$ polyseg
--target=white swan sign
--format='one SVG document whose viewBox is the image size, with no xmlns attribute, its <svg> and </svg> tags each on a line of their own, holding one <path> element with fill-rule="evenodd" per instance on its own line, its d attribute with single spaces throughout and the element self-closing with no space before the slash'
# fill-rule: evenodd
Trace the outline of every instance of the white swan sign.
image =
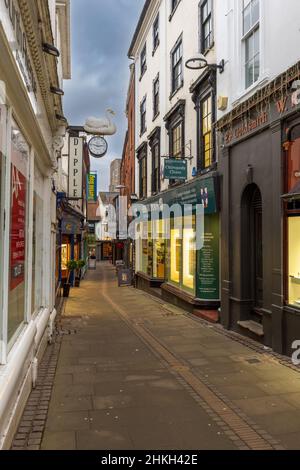
<svg viewBox="0 0 300 470">
<path fill-rule="evenodd" d="M 85 124 L 84 127 L 85 131 L 89 134 L 105 136 L 108 135 L 113 135 L 115 134 L 117 130 L 116 126 L 112 121 L 112 117 L 116 114 L 110 109 L 109 108 L 106 112 L 106 118 L 99 118 L 91 117 L 87 119 Z"/>
</svg>

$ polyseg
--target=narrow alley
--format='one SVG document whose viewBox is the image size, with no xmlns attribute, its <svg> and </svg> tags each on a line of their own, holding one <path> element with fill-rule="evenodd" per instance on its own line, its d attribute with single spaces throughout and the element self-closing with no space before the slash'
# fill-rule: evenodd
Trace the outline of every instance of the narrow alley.
<svg viewBox="0 0 300 470">
<path fill-rule="evenodd" d="M 72 450 L 131 449 L 190 449 L 300 449 L 300 374 L 277 360 L 258 346 L 255 350 L 232 338 L 217 327 L 199 320 L 174 307 L 133 288 L 117 286 L 115 268 L 108 263 L 98 263 L 97 271 L 89 271 L 80 289 L 73 289 L 58 324 L 59 333 L 54 346 L 58 359 L 53 386 L 48 381 L 39 384 L 30 397 L 13 444 L 14 449 Z M 41 405 L 46 396 L 51 400 L 48 412 Z"/>
</svg>

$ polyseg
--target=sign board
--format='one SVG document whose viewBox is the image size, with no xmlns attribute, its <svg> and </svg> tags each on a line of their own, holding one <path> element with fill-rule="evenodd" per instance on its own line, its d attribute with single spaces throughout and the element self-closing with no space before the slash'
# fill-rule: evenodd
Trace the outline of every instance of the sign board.
<svg viewBox="0 0 300 470">
<path fill-rule="evenodd" d="M 164 173 L 164 177 L 165 179 L 184 180 L 184 182 L 187 178 L 187 160 L 170 158 L 165 160 Z"/>
<path fill-rule="evenodd" d="M 130 269 L 126 269 L 120 268 L 118 271 L 118 285 L 119 287 L 126 286 L 131 286 L 133 281 L 132 270 Z"/>
<path fill-rule="evenodd" d="M 27 184 L 26 179 L 18 169 L 12 164 L 12 183 L 13 191 L 12 195 L 11 218 L 10 249 L 11 265 L 10 291 L 16 289 L 20 284 L 24 282 L 25 266 L 25 254 L 26 232 L 26 198 L 27 196 L 26 192 Z"/>
<path fill-rule="evenodd" d="M 62 229 L 62 234 L 76 235 L 80 235 L 82 231 L 81 225 L 81 221 L 78 219 L 74 217 L 70 216 L 71 217 L 64 218 L 63 217 L 61 231 Z"/>
<path fill-rule="evenodd" d="M 220 279 L 219 268 L 220 270 L 219 259 L 219 245 L 220 241 L 219 224 L 219 214 L 212 214 L 205 217 L 204 241 L 204 245 L 197 255 L 197 298 L 198 298 L 204 301 L 220 301 L 220 289 L 219 287 Z"/>
<path fill-rule="evenodd" d="M 164 204 L 171 206 L 174 204 L 178 204 L 182 206 L 189 204 L 193 205 L 200 204 L 204 204 L 204 211 L 205 215 L 213 214 L 219 212 L 219 180 L 217 176 L 211 176 L 209 177 L 196 179 L 186 184 L 167 191 L 158 197 L 156 196 L 148 199 L 149 210 L 151 208 L 150 204 L 160 204 L 160 198 Z"/>
<path fill-rule="evenodd" d="M 87 176 L 88 184 L 88 201 L 91 202 L 96 202 L 97 200 L 97 174 L 95 173 L 91 173 Z"/>
<path fill-rule="evenodd" d="M 82 199 L 83 185 L 83 138 L 77 137 L 70 137 L 69 144 L 69 191 L 69 199 Z"/>
</svg>

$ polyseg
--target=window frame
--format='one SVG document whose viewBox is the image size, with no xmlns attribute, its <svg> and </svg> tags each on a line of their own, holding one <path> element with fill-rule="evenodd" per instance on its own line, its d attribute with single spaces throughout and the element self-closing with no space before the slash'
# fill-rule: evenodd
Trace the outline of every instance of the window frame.
<svg viewBox="0 0 300 470">
<path fill-rule="evenodd" d="M 213 0 L 201 0 L 198 5 L 199 11 L 199 49 L 202 54 L 205 55 L 214 47 L 214 15 Z M 205 43 L 204 28 L 206 24 L 206 23 L 211 22 L 211 27 L 209 37 L 210 35 L 210 43 L 208 47 L 205 47 Z M 203 10 L 204 6 L 209 2 L 211 7 L 210 12 L 207 17 L 203 20 Z"/>
<path fill-rule="evenodd" d="M 142 49 L 140 56 L 140 81 L 145 73 L 146 73 L 147 69 L 147 43 L 145 43 Z"/>
<path fill-rule="evenodd" d="M 147 156 L 148 151 L 147 146 L 147 144 L 144 144 L 138 153 L 139 175 L 139 197 L 141 200 L 147 198 L 148 189 L 147 178 L 148 180 L 147 161 L 148 161 Z"/>
<path fill-rule="evenodd" d="M 245 0 L 243 0 L 241 15 L 242 29 L 242 35 L 243 57 L 243 67 L 244 87 L 246 91 L 253 86 L 259 81 L 261 74 L 261 36 L 261 0 L 250 0 L 247 6 L 245 8 Z M 252 37 L 254 42 L 256 33 L 258 34 L 258 38 L 259 42 L 258 47 L 258 52 L 255 53 L 253 44 L 253 55 L 247 61 L 246 58 L 247 43 Z M 258 20 L 252 23 L 252 5 L 254 1 L 258 1 Z M 250 27 L 246 32 L 244 29 L 245 12 L 249 5 L 250 7 Z M 253 70 L 251 83 L 247 83 L 247 67 L 251 62 L 253 65 Z M 259 71 L 257 77 L 255 81 L 255 61 L 258 56 L 259 62 Z"/>
<path fill-rule="evenodd" d="M 210 91 L 200 98 L 200 107 L 199 111 L 200 117 L 200 121 L 198 129 L 200 132 L 200 159 L 201 159 L 200 163 L 200 167 L 201 171 L 206 171 L 212 167 L 215 162 L 214 139 L 213 122 L 214 124 L 214 112 L 213 114 L 214 106 L 214 99 L 212 91 Z M 205 152 L 206 154 L 205 145 L 205 136 L 210 134 L 211 138 L 210 140 L 211 144 L 210 150 L 211 154 L 210 159 L 210 164 L 206 166 L 206 159 Z M 204 119 L 210 115 L 211 121 L 211 128 L 209 132 L 204 133 Z M 211 101 L 211 112 L 204 116 L 203 105 L 210 99 Z"/>
<path fill-rule="evenodd" d="M 142 100 L 140 104 L 140 136 L 142 136 L 147 130 L 147 97 L 145 96 Z"/>
<path fill-rule="evenodd" d="M 170 55 L 171 77 L 171 91 L 170 100 L 178 91 L 178 90 L 182 88 L 184 84 L 184 71 L 183 48 L 183 34 L 181 34 L 171 51 Z M 176 87 L 175 84 L 175 70 L 178 66 L 180 64 L 181 68 L 181 72 L 177 76 L 177 81 L 180 76 L 181 78 L 180 83 L 178 83 Z M 177 52 L 181 48 L 181 52 L 179 60 L 178 59 L 176 63 L 174 61 L 174 57 Z"/>
<path fill-rule="evenodd" d="M 153 23 L 153 48 L 152 55 L 154 55 L 156 51 L 160 44 L 160 16 L 159 11 Z"/>
<path fill-rule="evenodd" d="M 152 168 L 151 185 L 151 189 L 152 195 L 159 193 L 161 189 L 161 147 L 160 134 L 160 130 L 158 131 L 151 142 L 151 150 Z M 157 161 L 157 167 L 156 164 L 156 159 Z M 157 154 L 156 152 L 157 149 Z M 156 172 L 157 169 L 157 174 Z"/>
<path fill-rule="evenodd" d="M 159 72 L 153 81 L 153 121 L 155 120 L 160 113 L 160 77 Z M 156 85 L 158 85 L 158 89 L 156 94 L 156 92 Z"/>
</svg>

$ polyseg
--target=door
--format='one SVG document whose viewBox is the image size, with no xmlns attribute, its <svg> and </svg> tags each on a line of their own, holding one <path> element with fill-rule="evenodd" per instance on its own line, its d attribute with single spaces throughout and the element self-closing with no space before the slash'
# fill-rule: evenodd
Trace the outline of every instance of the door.
<svg viewBox="0 0 300 470">
<path fill-rule="evenodd" d="M 256 188 L 253 195 L 252 204 L 252 208 L 253 216 L 252 214 L 253 226 L 252 233 L 254 238 L 253 240 L 254 254 L 254 261 L 253 265 L 254 269 L 253 275 L 254 297 L 254 310 L 263 308 L 263 242 L 262 238 L 263 234 L 262 229 L 262 201 L 261 194 L 258 188 Z"/>
</svg>

